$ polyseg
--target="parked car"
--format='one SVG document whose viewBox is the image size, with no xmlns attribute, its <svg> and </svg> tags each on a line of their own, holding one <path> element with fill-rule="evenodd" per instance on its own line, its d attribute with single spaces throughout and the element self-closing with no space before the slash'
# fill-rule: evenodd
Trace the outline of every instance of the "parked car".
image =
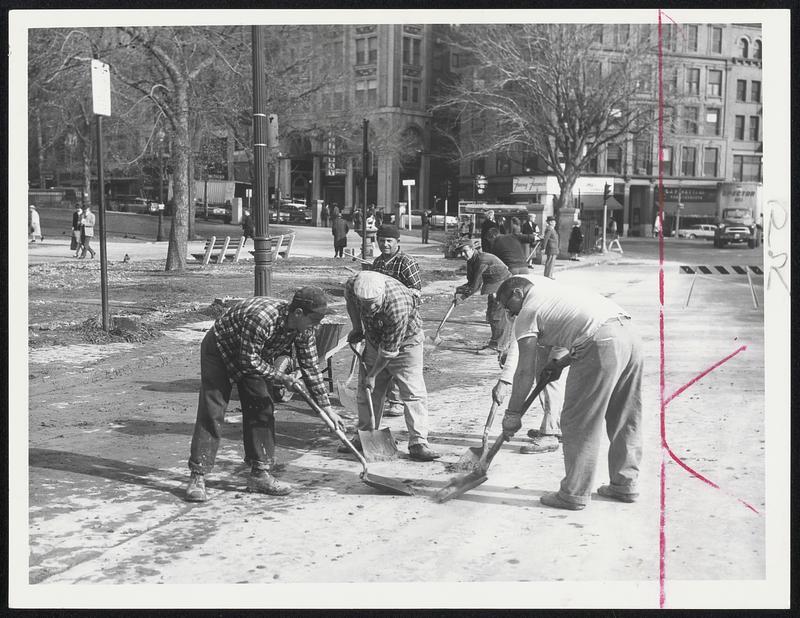
<svg viewBox="0 0 800 618">
<path fill-rule="evenodd" d="M 432 214 L 430 217 L 430 225 L 433 227 L 444 227 L 446 222 L 448 227 L 457 225 L 458 221 L 457 217 L 452 215 Z M 421 227 L 421 218 L 422 210 L 411 210 L 411 221 L 412 227 Z"/>
<path fill-rule="evenodd" d="M 290 215 L 289 211 L 281 209 L 280 214 L 280 223 L 286 223 L 290 220 Z M 278 212 L 274 208 L 270 208 L 269 219 L 271 223 L 278 223 Z"/>
<path fill-rule="evenodd" d="M 216 219 L 221 220 L 225 223 L 231 223 L 232 219 L 232 212 L 230 208 L 222 205 L 213 205 L 209 204 L 207 217 L 210 219 Z M 206 210 L 204 204 L 199 201 L 195 203 L 195 217 L 206 217 Z"/>
<path fill-rule="evenodd" d="M 291 202 L 283 202 L 280 207 L 282 220 L 283 222 L 283 213 L 284 211 L 288 213 L 288 221 L 305 224 L 310 224 L 313 219 L 311 211 L 303 203 Z"/>
<path fill-rule="evenodd" d="M 109 200 L 109 209 L 121 212 L 125 212 L 142 214 L 151 213 L 157 214 L 160 206 L 163 210 L 163 205 L 156 201 L 141 197 L 129 195 L 117 195 Z"/>
<path fill-rule="evenodd" d="M 715 231 L 715 226 L 711 224 L 698 224 L 679 230 L 678 235 L 679 238 L 684 238 L 695 239 L 697 238 L 709 240 L 713 240 Z"/>
</svg>

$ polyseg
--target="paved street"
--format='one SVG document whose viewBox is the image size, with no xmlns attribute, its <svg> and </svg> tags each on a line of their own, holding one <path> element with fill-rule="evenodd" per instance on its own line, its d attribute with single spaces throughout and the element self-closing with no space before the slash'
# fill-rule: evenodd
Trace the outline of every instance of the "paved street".
<svg viewBox="0 0 800 618">
<path fill-rule="evenodd" d="M 572 514 L 541 506 L 537 497 L 556 488 L 563 472 L 562 452 L 525 456 L 518 453 L 527 429 L 538 425 L 539 409 L 530 412 L 517 439 L 503 449 L 489 472 L 489 481 L 461 499 L 438 505 L 428 498 L 454 475 L 453 465 L 468 446 L 477 445 L 497 370 L 496 360 L 473 352 L 487 334 L 483 300 L 463 304 L 444 329 L 440 348 L 425 346 L 432 442 L 445 454 L 441 461 L 424 465 L 406 459 L 369 466 L 372 472 L 404 480 L 417 489 L 415 497 L 381 496 L 358 480 L 359 467 L 354 459 L 335 453 L 335 441 L 301 403 L 289 402 L 277 414 L 281 478 L 297 485 L 297 491 L 285 499 L 251 495 L 243 491 L 238 402 L 232 400 L 208 503 L 193 506 L 182 500 L 188 450 L 196 404 L 198 344 L 210 322 L 191 324 L 166 333 L 167 339 L 102 352 L 104 359 L 70 359 L 69 349 L 61 352 L 63 371 L 47 379 L 30 382 L 30 582 L 54 584 L 322 583 L 581 582 L 607 581 L 614 606 L 658 606 L 660 437 L 658 264 L 652 257 L 654 239 L 625 239 L 625 254 L 557 264 L 557 279 L 607 295 L 631 312 L 645 344 L 645 451 L 640 502 L 628 506 L 594 496 L 588 509 Z M 704 484 L 673 461 L 666 462 L 666 549 L 667 599 L 671 581 L 760 579 L 765 575 L 764 363 L 762 278 L 754 277 L 759 306 L 755 309 L 745 276 L 702 276 L 695 281 L 690 304 L 684 306 L 693 277 L 679 273 L 678 263 L 752 263 L 760 252 L 719 251 L 695 241 L 669 241 L 665 285 L 664 360 L 667 397 L 742 345 L 747 348 L 676 397 L 666 408 L 666 439 L 675 456 L 721 489 Z M 456 280 L 431 283 L 423 290 L 425 330 L 435 329 Z M 328 255 L 328 231 L 302 227 L 295 255 Z M 574 605 L 578 591 L 565 589 L 559 598 L 520 598 L 522 606 Z M 485 606 L 492 599 L 475 586 L 458 591 L 464 605 Z M 303 606 L 290 588 L 271 586 L 270 600 Z M 388 419 L 403 454 L 407 437 L 402 419 Z M 433 257 L 436 250 L 402 239 L 409 253 Z M 51 258 L 48 243 L 30 248 L 31 260 Z M 360 603 L 394 605 L 374 589 Z M 197 604 L 215 604 L 213 590 L 199 590 Z M 158 245 L 137 243 L 136 254 L 163 250 Z M 417 587 L 420 601 L 442 592 Z M 338 356 L 336 371 L 346 371 L 349 355 Z M 606 471 L 602 455 L 596 484 L 604 482 Z M 31 355 L 30 372 L 48 357 Z M 128 245 L 114 240 L 114 252 Z"/>
</svg>

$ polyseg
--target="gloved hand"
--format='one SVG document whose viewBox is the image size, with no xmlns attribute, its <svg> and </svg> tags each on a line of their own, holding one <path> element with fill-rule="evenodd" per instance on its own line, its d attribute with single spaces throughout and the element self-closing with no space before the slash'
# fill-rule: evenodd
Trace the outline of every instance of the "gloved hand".
<svg viewBox="0 0 800 618">
<path fill-rule="evenodd" d="M 521 416 L 522 418 L 522 412 L 516 412 L 507 410 L 504 415 L 502 422 L 503 433 L 507 440 L 509 440 L 522 428 Z"/>
<path fill-rule="evenodd" d="M 337 429 L 341 431 L 345 431 L 345 427 L 343 422 L 339 415 L 334 412 L 332 408 L 329 406 L 323 409 L 325 413 L 333 423 Z"/>
<path fill-rule="evenodd" d="M 364 336 L 363 331 L 355 329 L 352 329 L 348 335 L 347 340 L 348 344 L 356 344 L 363 340 Z"/>
<path fill-rule="evenodd" d="M 492 390 L 492 396 L 494 403 L 501 404 L 505 398 L 509 384 L 500 380 L 498 381 Z"/>
<path fill-rule="evenodd" d="M 539 375 L 538 381 L 541 383 L 547 383 L 558 380 L 563 370 L 563 367 L 557 359 L 552 359 L 545 365 Z"/>
<path fill-rule="evenodd" d="M 460 296 L 462 300 L 468 297 L 470 290 L 469 286 L 467 284 L 458 286 L 455 290 L 455 295 Z"/>
<path fill-rule="evenodd" d="M 365 375 L 364 380 L 364 384 L 365 388 L 372 391 L 375 387 L 375 376 L 373 376 Z"/>
</svg>

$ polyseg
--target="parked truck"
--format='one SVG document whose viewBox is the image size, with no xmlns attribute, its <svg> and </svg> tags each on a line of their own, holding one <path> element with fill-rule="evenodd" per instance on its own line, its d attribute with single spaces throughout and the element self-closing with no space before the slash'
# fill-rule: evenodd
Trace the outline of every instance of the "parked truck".
<svg viewBox="0 0 800 618">
<path fill-rule="evenodd" d="M 714 237 L 714 247 L 721 248 L 730 243 L 747 243 L 750 248 L 756 247 L 759 243 L 758 238 L 761 230 L 762 196 L 762 183 L 748 182 L 738 183 L 721 183 L 718 194 L 717 206 L 716 227 Z"/>
</svg>

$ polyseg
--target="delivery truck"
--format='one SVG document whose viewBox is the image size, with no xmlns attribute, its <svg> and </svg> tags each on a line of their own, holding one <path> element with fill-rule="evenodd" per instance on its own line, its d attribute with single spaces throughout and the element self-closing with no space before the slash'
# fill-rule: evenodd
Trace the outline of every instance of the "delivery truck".
<svg viewBox="0 0 800 618">
<path fill-rule="evenodd" d="M 714 237 L 714 247 L 721 248 L 731 243 L 747 243 L 751 249 L 758 245 L 757 236 L 760 231 L 762 207 L 762 183 L 748 182 L 738 183 L 721 183 L 718 192 L 716 226 Z"/>
</svg>

